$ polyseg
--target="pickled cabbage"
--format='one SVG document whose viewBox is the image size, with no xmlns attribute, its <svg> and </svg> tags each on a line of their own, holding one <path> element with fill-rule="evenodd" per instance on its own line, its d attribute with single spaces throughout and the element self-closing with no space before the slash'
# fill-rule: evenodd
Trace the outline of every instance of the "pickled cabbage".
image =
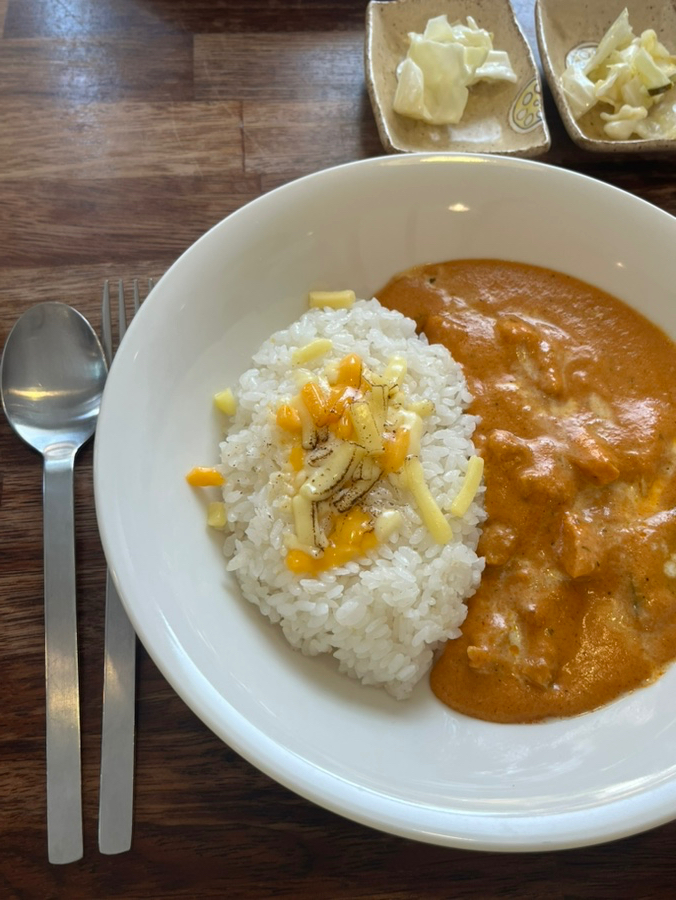
<svg viewBox="0 0 676 900">
<path fill-rule="evenodd" d="M 640 138 L 676 138 L 676 93 L 672 90 L 676 77 L 676 57 L 670 53 L 658 39 L 654 30 L 649 29 L 636 36 L 629 22 L 628 11 L 625 7 L 587 60 L 580 56 L 568 65 L 561 78 L 561 83 L 573 116 L 577 120 L 598 104 L 604 104 L 609 107 L 600 113 L 605 134 L 611 139 L 628 140 L 636 135 Z"/>
<path fill-rule="evenodd" d="M 458 124 L 463 114 L 469 97 L 469 88 L 480 80 L 516 82 L 516 77 L 507 53 L 493 49 L 491 33 L 478 27 L 473 17 L 467 17 L 466 24 L 449 24 L 446 14 L 428 20 L 423 34 L 409 33 L 409 50 L 397 68 L 397 85 L 393 107 L 398 114 L 434 125 Z"/>
</svg>

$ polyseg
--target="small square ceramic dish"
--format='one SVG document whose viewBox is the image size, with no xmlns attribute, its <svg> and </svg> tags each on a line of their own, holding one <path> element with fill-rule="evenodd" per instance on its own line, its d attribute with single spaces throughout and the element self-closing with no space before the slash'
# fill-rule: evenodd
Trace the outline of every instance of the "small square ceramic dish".
<svg viewBox="0 0 676 900">
<path fill-rule="evenodd" d="M 366 22 L 365 66 L 366 83 L 382 143 L 387 152 L 446 151 L 493 153 L 533 158 L 549 149 L 550 139 L 542 108 L 540 79 L 532 52 L 516 19 L 509 0 L 394 0 L 390 2 L 371 1 L 367 7 Z M 408 52 L 410 32 L 422 33 L 428 20 L 446 14 L 449 23 L 466 22 L 467 16 L 473 17 L 479 27 L 492 33 L 494 49 L 508 52 L 513 70 L 517 77 L 516 83 L 482 81 L 470 87 L 468 103 L 458 125 L 431 125 L 395 113 L 393 105 L 397 84 L 396 69 Z"/>
<path fill-rule="evenodd" d="M 676 52 L 676 6 L 671 2 L 666 3 L 653 0 L 596 0 L 592 3 L 587 0 L 536 0 L 535 10 L 537 39 L 544 72 L 566 130 L 576 144 L 585 150 L 608 153 L 663 152 L 676 150 L 676 139 L 642 139 L 635 136 L 625 141 L 606 137 L 600 112 L 610 110 L 610 106 L 598 104 L 576 122 L 561 84 L 561 76 L 574 57 L 597 45 L 624 9 L 628 10 L 629 22 L 635 35 L 640 35 L 645 29 L 654 29 L 659 40 L 672 54 Z M 676 88 L 671 88 L 673 98 L 663 100 L 676 105 Z"/>
</svg>

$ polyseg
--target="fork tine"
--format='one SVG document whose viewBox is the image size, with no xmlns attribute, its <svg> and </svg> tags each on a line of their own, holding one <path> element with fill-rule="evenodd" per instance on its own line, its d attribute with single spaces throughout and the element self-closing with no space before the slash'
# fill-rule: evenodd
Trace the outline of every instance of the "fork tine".
<svg viewBox="0 0 676 900">
<path fill-rule="evenodd" d="M 127 323 L 126 314 L 126 309 L 124 287 L 124 283 L 122 279 L 120 279 L 118 285 L 118 335 L 120 343 L 126 332 Z"/>
<path fill-rule="evenodd" d="M 109 281 L 105 280 L 103 289 L 102 310 L 102 344 L 107 364 L 109 368 L 112 361 L 112 330 L 110 300 Z"/>
<path fill-rule="evenodd" d="M 106 279 L 103 286 L 102 305 L 102 312 L 101 341 L 108 366 L 110 367 L 114 354 L 113 320 L 109 280 Z M 118 282 L 118 317 L 117 328 L 118 344 L 125 335 L 128 326 L 124 282 L 121 278 Z M 133 311 L 131 318 L 138 312 L 141 304 L 139 281 L 135 278 L 132 284 Z M 147 295 L 154 288 L 156 280 L 149 276 L 148 281 Z"/>
</svg>

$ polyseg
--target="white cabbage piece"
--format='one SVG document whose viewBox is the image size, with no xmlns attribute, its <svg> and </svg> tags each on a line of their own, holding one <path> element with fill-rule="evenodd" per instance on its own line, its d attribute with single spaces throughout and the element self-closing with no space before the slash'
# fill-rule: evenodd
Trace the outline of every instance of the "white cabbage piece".
<svg viewBox="0 0 676 900">
<path fill-rule="evenodd" d="M 466 48 L 483 49 L 487 54 L 493 47 L 491 34 L 478 26 L 475 20 L 469 15 L 466 20 L 466 24 L 458 23 L 450 24 L 446 15 L 441 15 L 428 20 L 422 35 L 424 39 L 450 43 L 457 43 Z"/>
<path fill-rule="evenodd" d="M 394 102 L 395 111 L 424 121 L 429 124 L 455 124 L 459 122 L 467 103 L 468 91 L 466 86 L 470 76 L 462 46 L 455 43 L 443 43 L 426 40 L 420 35 L 413 34 L 408 55 L 398 69 L 399 81 Z"/>
<path fill-rule="evenodd" d="M 635 131 L 637 123 L 641 121 L 647 117 L 648 111 L 643 107 L 633 107 L 628 105 L 624 105 L 615 113 L 601 112 L 601 117 L 606 123 L 604 130 L 609 137 L 620 140 L 628 140 Z"/>
<path fill-rule="evenodd" d="M 671 78 L 676 74 L 676 61 L 674 57 L 658 39 L 655 31 L 651 29 L 647 29 L 640 35 L 639 40 L 640 44 L 650 55 L 654 60 L 658 61 L 668 77 Z"/>
<path fill-rule="evenodd" d="M 517 77 L 513 69 L 507 51 L 490 50 L 484 63 L 477 68 L 474 75 L 471 85 L 481 80 L 495 81 L 504 80 L 514 83 L 517 81 Z"/>
<path fill-rule="evenodd" d="M 422 34 L 410 33 L 408 54 L 397 67 L 397 84 L 393 107 L 398 114 L 434 125 L 458 124 L 463 114 L 469 97 L 468 88 L 480 80 L 499 81 L 517 81 L 507 52 L 494 50 L 490 32 L 480 28 L 472 17 L 468 16 L 465 24 L 449 24 L 446 14 L 429 19 Z"/>
<path fill-rule="evenodd" d="M 594 95 L 597 101 L 606 98 L 607 102 L 611 101 L 615 102 L 621 88 L 622 84 L 632 77 L 630 65 L 625 62 L 620 62 L 606 67 L 605 72 L 605 76 L 595 81 L 591 81 L 593 88 Z"/>
<path fill-rule="evenodd" d="M 451 25 L 446 15 L 440 15 L 428 20 L 422 35 L 425 40 L 429 40 L 443 42 L 451 42 L 456 40 L 455 34 Z M 409 33 L 409 36 L 414 33 Z"/>
<path fill-rule="evenodd" d="M 664 68 L 659 64 L 658 60 L 654 59 L 646 47 L 638 44 L 632 60 L 633 66 L 638 76 L 649 92 L 658 91 L 671 86 L 671 81 Z"/>
<path fill-rule="evenodd" d="M 588 74 L 600 66 L 616 50 L 631 43 L 635 36 L 629 22 L 628 9 L 625 8 L 605 34 L 599 43 L 594 53 L 585 64 L 583 73 Z"/>
<path fill-rule="evenodd" d="M 569 67 L 564 72 L 561 81 L 572 115 L 576 120 L 580 118 L 598 102 L 594 84 L 584 73 L 581 69 Z"/>
<path fill-rule="evenodd" d="M 395 111 L 405 116 L 425 120 L 425 88 L 423 72 L 413 60 L 407 57 L 399 65 L 397 71 L 398 82 L 393 104 Z"/>
<path fill-rule="evenodd" d="M 644 140 L 663 139 L 676 140 L 676 97 L 670 102 L 664 102 L 653 108 L 649 116 L 635 125 L 635 133 Z"/>
</svg>

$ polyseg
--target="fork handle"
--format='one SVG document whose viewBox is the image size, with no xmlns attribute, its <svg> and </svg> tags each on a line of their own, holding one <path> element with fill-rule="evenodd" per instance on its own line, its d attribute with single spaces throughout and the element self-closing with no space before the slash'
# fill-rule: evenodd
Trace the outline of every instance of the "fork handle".
<svg viewBox="0 0 676 900">
<path fill-rule="evenodd" d="M 99 806 L 99 851 L 105 854 L 116 854 L 130 850 L 132 836 L 133 812 L 135 709 L 135 665 L 136 643 L 135 633 L 122 604 L 109 570 L 106 587 L 105 648 Z"/>
<path fill-rule="evenodd" d="M 47 807 L 48 857 L 51 863 L 68 863 L 81 858 L 83 854 L 80 744 L 79 690 L 78 679 L 73 484 L 74 450 L 58 446 L 45 452 L 43 482 L 44 522 L 44 603 L 45 625 Z"/>
</svg>

